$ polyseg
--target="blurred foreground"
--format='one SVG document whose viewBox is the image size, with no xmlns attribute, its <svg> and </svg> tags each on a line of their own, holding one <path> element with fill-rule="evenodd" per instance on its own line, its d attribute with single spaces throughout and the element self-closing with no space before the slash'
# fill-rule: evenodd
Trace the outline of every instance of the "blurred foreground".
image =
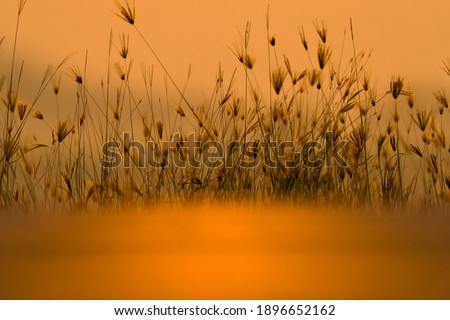
<svg viewBox="0 0 450 320">
<path fill-rule="evenodd" d="M 92 214 L 57 217 L 0 217 L 0 299 L 450 299 L 450 215 L 392 215 L 379 217 L 356 212 L 348 213 L 292 207 L 209 206 L 198 208 L 154 209 L 132 213 L 126 212 L 103 215 Z"/>
</svg>

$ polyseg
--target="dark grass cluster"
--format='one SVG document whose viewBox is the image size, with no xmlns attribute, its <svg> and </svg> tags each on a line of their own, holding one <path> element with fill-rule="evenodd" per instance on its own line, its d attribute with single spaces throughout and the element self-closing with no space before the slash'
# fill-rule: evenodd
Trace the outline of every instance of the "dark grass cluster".
<svg viewBox="0 0 450 320">
<path fill-rule="evenodd" d="M 417 108 L 413 93 L 405 87 L 405 80 L 400 76 L 393 76 L 391 82 L 377 87 L 366 67 L 370 54 L 356 50 L 353 28 L 350 22 L 350 38 L 343 41 L 343 45 L 350 46 L 352 54 L 346 57 L 330 43 L 326 23 L 315 23 L 316 34 L 308 36 L 301 27 L 298 40 L 304 58 L 304 65 L 293 65 L 287 56 L 280 57 L 276 37 L 271 34 L 267 15 L 267 51 L 269 91 L 262 90 L 254 73 L 259 63 L 250 53 L 251 24 L 247 24 L 238 42 L 230 50 L 236 57 L 237 69 L 228 74 L 229 81 L 225 82 L 225 70 L 218 68 L 215 86 L 208 103 L 196 103 L 185 98 L 188 79 L 184 85 L 176 83 L 160 57 L 140 29 L 133 4 L 117 2 L 117 14 L 142 40 L 167 79 L 167 96 L 171 91 L 171 103 L 154 99 L 153 68 L 144 67 L 134 75 L 128 35 L 111 36 L 109 42 L 108 70 L 100 86 L 104 99 L 98 101 L 87 84 L 85 67 L 67 66 L 69 57 L 44 74 L 37 94 L 32 103 L 22 104 L 19 92 L 23 65 L 15 61 L 20 19 L 26 1 L 20 1 L 10 74 L 0 77 L 0 209 L 9 211 L 39 209 L 77 209 L 167 203 L 215 201 L 228 202 L 238 201 L 312 203 L 335 203 L 383 208 L 402 208 L 419 205 L 429 209 L 446 209 L 450 199 L 450 148 L 447 144 L 445 124 L 449 119 L 448 100 L 444 91 L 435 92 L 435 102 L 426 107 Z M 44 90 L 54 90 L 57 122 L 49 128 L 48 135 L 52 143 L 30 143 L 23 138 L 35 121 L 46 121 L 46 115 L 36 108 Z M 178 165 L 169 159 L 199 159 L 205 151 L 202 147 L 213 142 L 225 146 L 247 146 L 243 148 L 227 148 L 219 165 Z M 61 73 L 76 86 L 73 107 L 68 114 L 60 114 L 59 105 Z M 122 147 L 115 149 L 121 158 L 129 161 L 127 166 L 102 166 L 109 158 L 103 147 L 108 142 L 114 142 Z M 134 140 L 155 142 L 148 152 L 158 161 L 158 166 L 145 162 L 132 146 Z M 130 83 L 130 77 L 142 77 L 146 92 L 144 96 L 138 96 Z M 312 142 L 323 147 L 345 142 L 341 148 L 310 148 L 306 155 L 302 147 Z M 201 146 L 193 151 L 188 151 L 189 136 L 194 136 Z M 448 58 L 442 65 L 443 71 L 450 75 Z M 292 142 L 275 148 L 267 148 L 275 142 Z M 236 88 L 237 79 L 244 86 Z"/>
</svg>

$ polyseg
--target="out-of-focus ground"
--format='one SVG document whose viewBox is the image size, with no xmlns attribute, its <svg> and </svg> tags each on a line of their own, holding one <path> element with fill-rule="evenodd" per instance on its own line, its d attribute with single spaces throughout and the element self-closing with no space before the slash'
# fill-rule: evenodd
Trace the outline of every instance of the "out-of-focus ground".
<svg viewBox="0 0 450 320">
<path fill-rule="evenodd" d="M 393 214 L 378 216 L 360 212 L 338 212 L 292 207 L 267 207 L 210 205 L 206 206 L 174 209 L 165 208 L 106 214 L 61 214 L 52 217 L 32 216 L 0 217 L 0 299 L 450 299 L 450 214 Z"/>
</svg>

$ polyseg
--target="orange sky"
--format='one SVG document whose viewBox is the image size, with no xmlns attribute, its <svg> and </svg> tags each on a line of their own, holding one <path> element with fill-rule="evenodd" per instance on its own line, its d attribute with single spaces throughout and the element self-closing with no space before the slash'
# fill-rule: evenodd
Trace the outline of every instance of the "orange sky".
<svg viewBox="0 0 450 320">
<path fill-rule="evenodd" d="M 267 68 L 267 59 L 265 43 L 265 15 L 269 2 L 271 15 L 271 32 L 277 36 L 279 57 L 286 52 L 294 65 L 302 70 L 308 66 L 307 59 L 298 38 L 298 26 L 304 26 L 312 44 L 318 41 L 312 23 L 315 19 L 328 21 L 330 41 L 335 49 L 336 57 L 341 49 L 344 29 L 348 29 L 349 17 L 353 19 L 356 35 L 357 47 L 369 51 L 373 48 L 373 55 L 369 66 L 381 89 L 388 88 L 388 82 L 392 74 L 402 74 L 419 92 L 419 98 L 430 99 L 432 91 L 444 88 L 450 84 L 450 80 L 439 67 L 443 59 L 450 55 L 450 21 L 447 16 L 450 11 L 450 2 L 441 0 L 418 1 L 412 0 L 390 1 L 386 0 L 361 2 L 354 0 L 332 1 L 259 0 L 201 1 L 184 1 L 178 0 L 152 1 L 136 0 L 137 24 L 157 51 L 178 83 L 183 83 L 189 64 L 192 64 L 192 75 L 189 87 L 191 96 L 201 98 L 210 96 L 218 63 L 222 62 L 229 75 L 238 64 L 228 47 L 239 39 L 238 28 L 242 30 L 249 19 L 252 23 L 251 52 L 255 53 L 257 74 L 265 75 Z M 24 87 L 37 88 L 48 62 L 55 64 L 69 53 L 77 53 L 70 63 L 82 65 L 85 49 L 89 50 L 89 74 L 93 87 L 98 86 L 99 80 L 105 74 L 109 33 L 112 27 L 115 32 L 123 31 L 131 33 L 131 53 L 135 61 L 135 74 L 140 75 L 139 63 L 145 60 L 149 64 L 156 63 L 129 27 L 114 15 L 115 8 L 113 0 L 81 1 L 29 0 L 23 14 L 17 55 L 25 60 Z M 15 24 L 17 1 L 9 0 L 3 2 L 0 14 L 0 36 L 5 34 L 6 38 L 0 53 L 0 65 L 7 74 Z M 348 40 L 345 51 L 350 55 L 351 45 Z M 157 79 L 162 80 L 162 72 Z"/>
</svg>

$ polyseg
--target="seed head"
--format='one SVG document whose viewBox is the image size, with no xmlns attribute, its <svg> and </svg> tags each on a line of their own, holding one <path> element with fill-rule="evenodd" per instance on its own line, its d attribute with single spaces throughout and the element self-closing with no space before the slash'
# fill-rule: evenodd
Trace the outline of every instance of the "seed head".
<svg viewBox="0 0 450 320">
<path fill-rule="evenodd" d="M 61 143 L 72 131 L 75 127 L 76 126 L 72 126 L 70 129 L 67 120 L 65 120 L 59 122 L 56 129 L 56 136 L 59 143 Z"/>
<path fill-rule="evenodd" d="M 159 120 L 156 124 L 159 137 L 161 138 L 159 139 L 162 139 L 163 129 L 163 123 L 160 121 Z"/>
<path fill-rule="evenodd" d="M 44 118 L 43 114 L 41 113 L 42 112 L 36 109 L 33 115 L 34 118 L 41 120 L 45 119 Z"/>
<path fill-rule="evenodd" d="M 430 119 L 431 113 L 426 112 L 428 111 L 422 110 L 424 111 L 417 111 L 416 115 L 416 119 L 413 118 L 413 120 L 418 127 L 423 133 L 425 131 Z"/>
<path fill-rule="evenodd" d="M 272 85 L 277 95 L 279 94 L 281 90 L 285 79 L 287 74 L 286 75 L 286 71 L 280 68 L 277 69 L 272 72 Z"/>
<path fill-rule="evenodd" d="M 179 106 L 177 109 L 177 113 L 181 116 L 179 117 L 185 117 L 185 113 L 183 109 Z"/>
<path fill-rule="evenodd" d="M 327 36 L 327 26 L 325 21 L 322 21 L 320 26 L 318 22 L 314 22 L 314 25 L 319 36 L 323 44 L 327 43 L 326 42 Z"/>
<path fill-rule="evenodd" d="M 420 148 L 415 146 L 411 144 L 410 145 L 410 150 L 415 154 L 422 158 L 423 157 L 423 153 L 421 152 Z"/>
<path fill-rule="evenodd" d="M 332 53 L 329 47 L 326 46 L 325 43 L 319 43 L 318 50 L 318 59 L 319 65 L 321 70 L 323 70 L 330 58 Z"/>
<path fill-rule="evenodd" d="M 23 120 L 27 109 L 27 105 L 25 104 L 19 103 L 18 107 L 18 111 L 19 119 L 22 120 Z"/>
<path fill-rule="evenodd" d="M 129 35 L 121 34 L 120 39 L 120 48 L 119 53 L 122 58 L 125 59 L 127 58 L 129 51 Z"/>
<path fill-rule="evenodd" d="M 246 68 L 251 69 L 254 67 L 255 63 L 255 59 L 250 56 L 251 55 L 245 54 L 244 58 L 244 62 L 243 63 Z"/>
<path fill-rule="evenodd" d="M 308 45 L 304 31 L 303 26 L 300 30 L 299 28 L 299 33 L 302 44 L 305 50 L 308 51 Z"/>
<path fill-rule="evenodd" d="M 443 65 L 441 67 L 444 71 L 448 75 L 450 76 L 450 58 L 447 58 L 444 62 L 443 60 Z"/>
<path fill-rule="evenodd" d="M 393 135 L 391 135 L 390 138 L 390 143 L 393 151 L 396 152 L 397 146 L 397 142 L 398 142 L 395 136 Z"/>
<path fill-rule="evenodd" d="M 363 90 L 367 92 L 369 90 L 370 84 L 370 77 L 368 73 L 364 73 L 363 84 Z"/>
<path fill-rule="evenodd" d="M 377 144 L 378 150 L 378 154 L 380 154 L 381 150 L 386 139 L 386 135 L 385 134 L 381 134 L 378 139 Z"/>
<path fill-rule="evenodd" d="M 362 152 L 366 143 L 367 137 L 367 133 L 365 128 L 361 127 L 357 128 L 351 133 L 349 137 L 349 141 L 357 150 L 358 154 Z"/>
<path fill-rule="evenodd" d="M 54 77 L 52 81 L 53 85 L 53 91 L 55 95 L 58 95 L 60 90 L 61 79 L 61 75 L 60 73 L 58 77 Z"/>
<path fill-rule="evenodd" d="M 414 94 L 412 93 L 408 95 L 408 105 L 411 109 L 413 108 L 415 103 L 414 98 Z"/>
<path fill-rule="evenodd" d="M 83 79 L 80 72 L 79 67 L 71 67 L 69 70 L 69 75 L 73 80 L 79 84 L 81 84 L 83 83 Z"/>
<path fill-rule="evenodd" d="M 270 45 L 274 47 L 276 43 L 276 39 L 274 34 L 269 40 Z"/>
<path fill-rule="evenodd" d="M 318 80 L 318 73 L 315 69 L 310 72 L 308 72 L 309 76 L 309 82 L 311 86 L 314 86 Z"/>
<path fill-rule="evenodd" d="M 7 96 L 5 100 L 2 96 L 2 101 L 11 113 L 13 113 L 18 103 L 18 95 L 17 91 L 13 90 L 8 90 Z"/>
<path fill-rule="evenodd" d="M 123 82 L 126 78 L 126 74 L 119 62 L 116 62 L 114 65 L 114 69 L 116 73 Z"/>
<path fill-rule="evenodd" d="M 431 154 L 430 157 L 426 158 L 426 160 L 428 167 L 433 173 L 437 175 L 439 172 L 439 167 L 438 165 L 436 156 L 433 154 Z"/>
<path fill-rule="evenodd" d="M 19 143 L 18 139 L 8 139 L 2 144 L 3 150 L 3 154 L 5 158 L 5 159 L 8 163 L 9 161 L 19 149 Z"/>
<path fill-rule="evenodd" d="M 135 11 L 134 3 L 133 1 L 133 6 L 131 7 L 127 0 L 125 0 L 125 5 L 123 5 L 117 0 L 115 2 L 117 8 L 119 9 L 120 13 L 116 13 L 117 16 L 132 25 L 134 25 L 136 16 Z"/>
<path fill-rule="evenodd" d="M 402 77 L 398 76 L 393 76 L 391 80 L 390 87 L 390 92 L 395 100 L 397 99 L 402 92 L 404 84 L 404 80 Z"/>
<path fill-rule="evenodd" d="M 444 91 L 438 91 L 440 92 L 435 92 L 434 95 L 436 99 L 442 108 L 447 108 L 448 110 L 448 101 L 446 95 Z"/>
</svg>

